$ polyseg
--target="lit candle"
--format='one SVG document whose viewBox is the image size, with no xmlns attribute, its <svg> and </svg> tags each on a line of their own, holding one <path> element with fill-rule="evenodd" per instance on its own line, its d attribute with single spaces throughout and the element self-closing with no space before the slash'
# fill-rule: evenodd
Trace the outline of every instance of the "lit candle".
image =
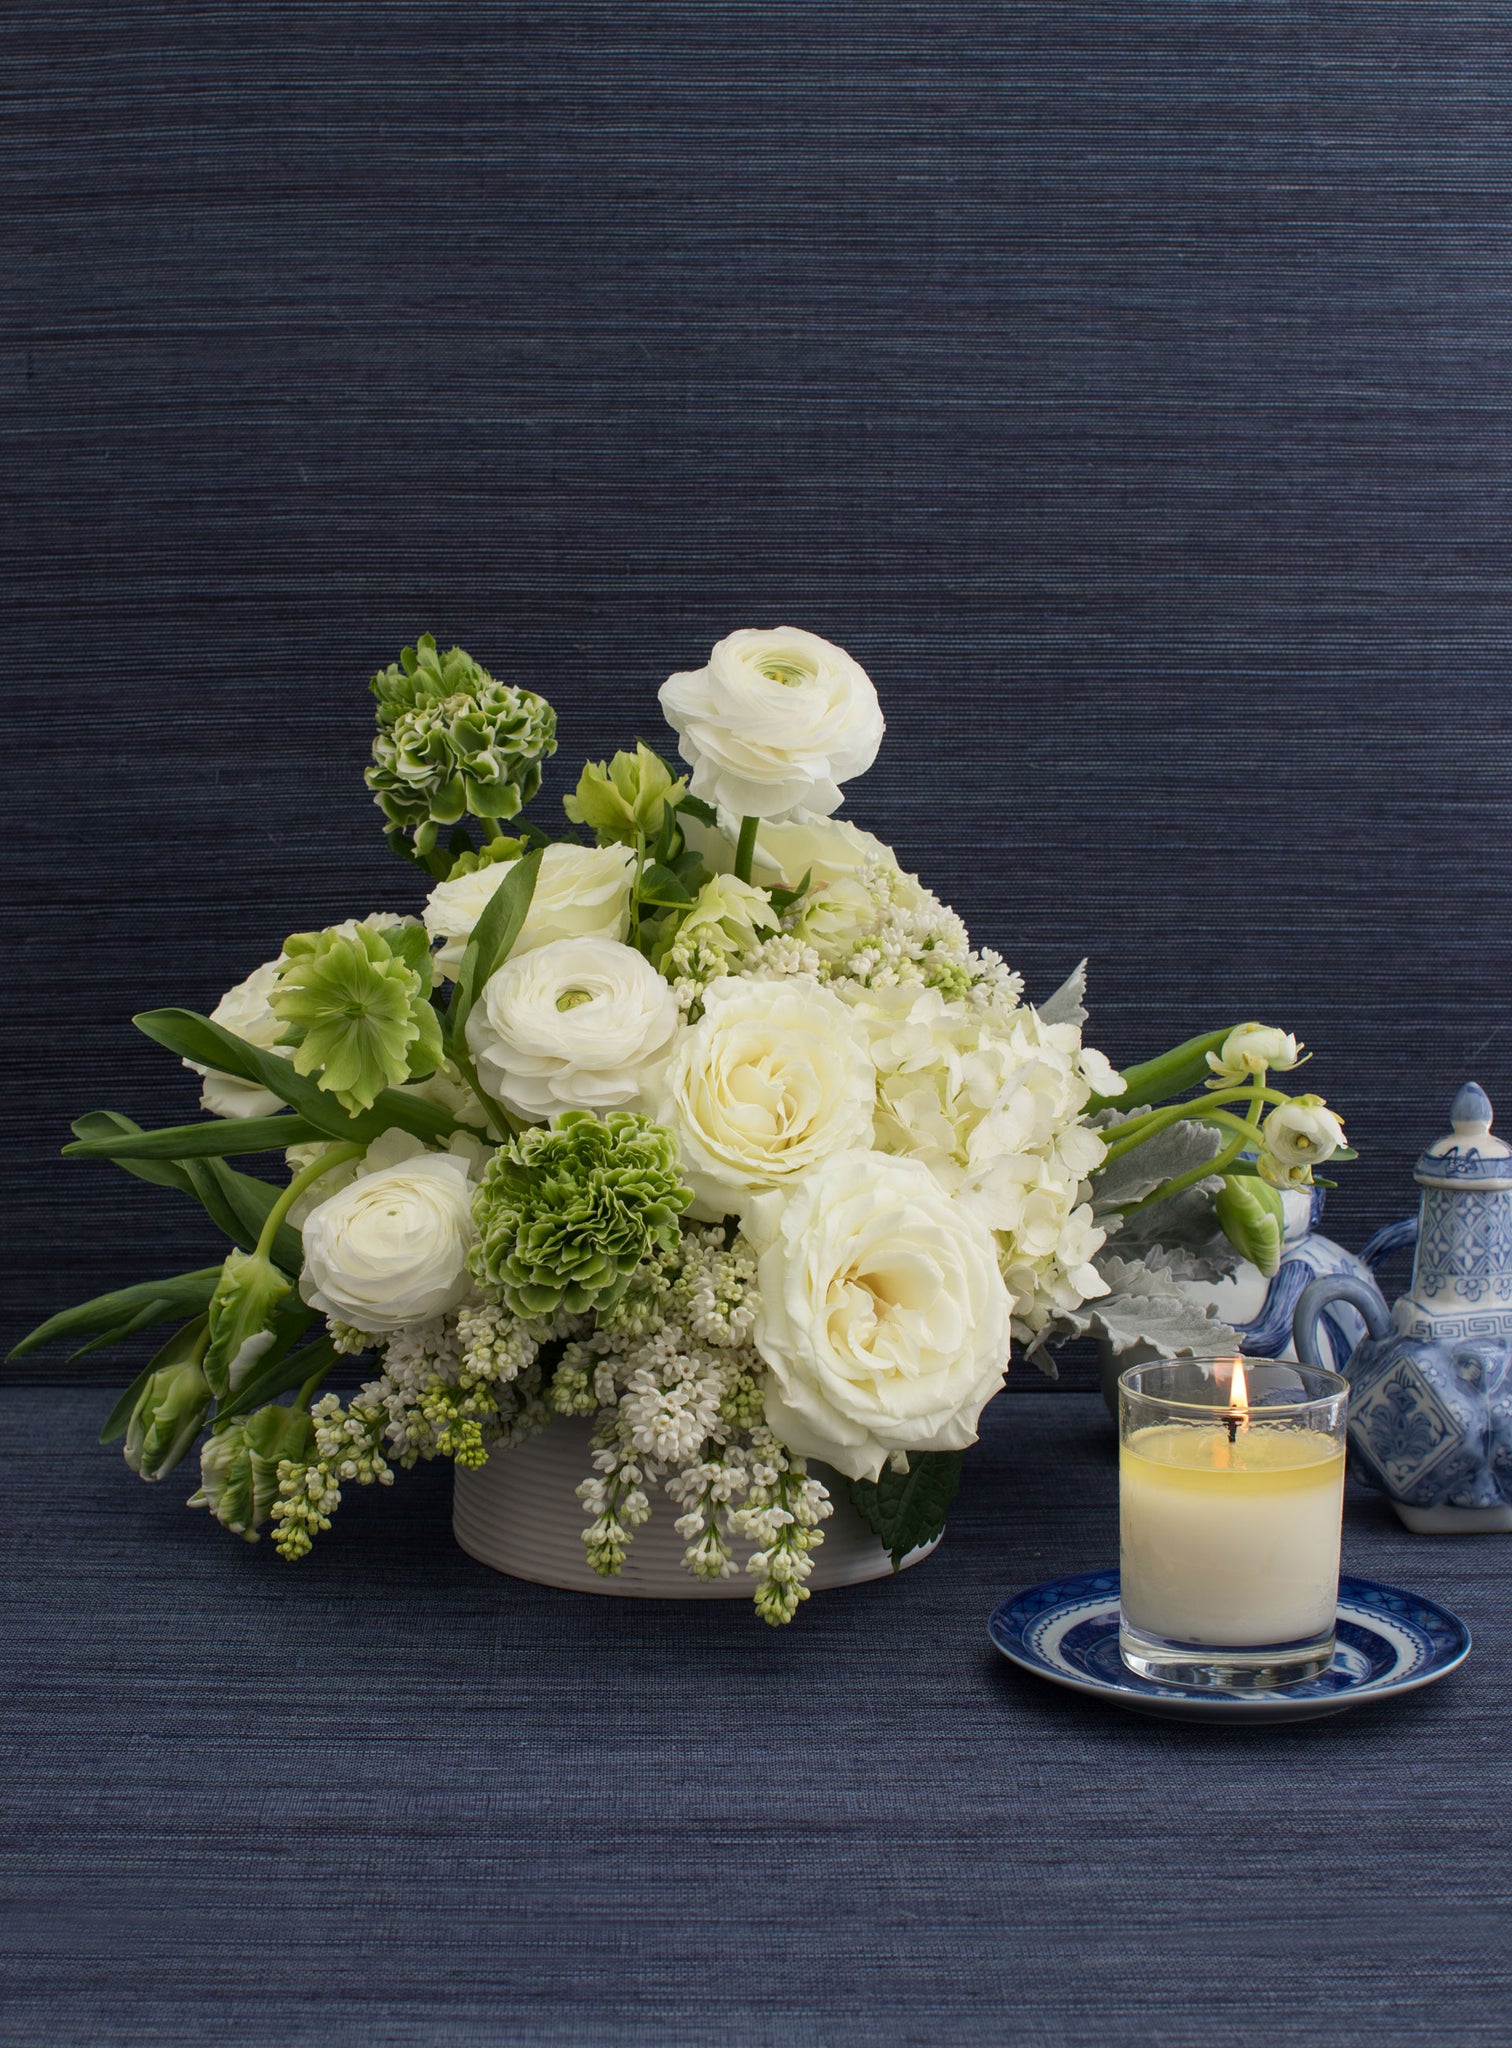
<svg viewBox="0 0 1512 2048">
<path fill-rule="evenodd" d="M 1342 1382 L 1309 1402 L 1305 1384 L 1281 1387 L 1293 1397 L 1277 1406 L 1270 1388 L 1259 1410 L 1253 1409 L 1242 1359 L 1132 1369 L 1120 1437 L 1121 1608 L 1126 1661 L 1154 1676 L 1165 1652 L 1175 1665 L 1202 1664 L 1201 1651 L 1239 1651 L 1272 1674 L 1293 1664 L 1321 1669 L 1331 1655 L 1337 1597 L 1344 1467 Z M 1304 1369 L 1252 1363 L 1251 1374 L 1308 1382 L 1318 1376 Z M 1207 1400 L 1196 1399 L 1195 1373 L 1202 1373 Z M 1244 1682 L 1229 1672 L 1211 1683 Z M 1148 1384 L 1163 1375 L 1166 1389 Z"/>
</svg>

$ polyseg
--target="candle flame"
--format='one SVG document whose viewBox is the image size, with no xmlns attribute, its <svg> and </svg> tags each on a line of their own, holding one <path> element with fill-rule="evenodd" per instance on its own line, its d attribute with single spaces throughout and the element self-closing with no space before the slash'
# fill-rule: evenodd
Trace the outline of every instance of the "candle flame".
<svg viewBox="0 0 1512 2048">
<path fill-rule="evenodd" d="M 1247 1415 L 1249 1406 L 1246 1377 L 1242 1358 L 1236 1357 L 1233 1361 L 1230 1388 L 1229 1408 L 1231 1412 L 1237 1415 Z"/>
</svg>

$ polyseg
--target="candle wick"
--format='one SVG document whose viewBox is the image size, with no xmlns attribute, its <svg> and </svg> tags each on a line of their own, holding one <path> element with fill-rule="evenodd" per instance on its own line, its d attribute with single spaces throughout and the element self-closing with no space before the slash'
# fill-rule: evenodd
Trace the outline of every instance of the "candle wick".
<svg viewBox="0 0 1512 2048">
<path fill-rule="evenodd" d="M 1236 1414 L 1231 1413 L 1226 1416 L 1227 1441 L 1231 1445 L 1235 1444 L 1237 1438 L 1238 1418 Z"/>
</svg>

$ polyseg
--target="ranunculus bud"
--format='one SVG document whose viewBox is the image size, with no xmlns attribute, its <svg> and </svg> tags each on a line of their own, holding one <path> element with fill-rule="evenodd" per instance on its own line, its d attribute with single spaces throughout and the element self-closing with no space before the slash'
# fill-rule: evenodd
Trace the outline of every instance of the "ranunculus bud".
<svg viewBox="0 0 1512 2048">
<path fill-rule="evenodd" d="M 570 821 L 590 826 L 601 843 L 635 844 L 638 836 L 651 842 L 661 831 L 668 802 L 675 806 L 686 792 L 686 778 L 674 779 L 664 762 L 642 742 L 637 742 L 635 753 L 617 752 L 607 767 L 602 763 L 585 765 L 575 793 L 564 798 L 563 807 Z"/>
<path fill-rule="evenodd" d="M 128 1423 L 124 1453 L 128 1465 L 146 1480 L 157 1480 L 173 1469 L 186 1455 L 203 1427 L 213 1396 L 204 1374 L 196 1363 L 186 1362 L 154 1371 L 141 1392 Z"/>
<path fill-rule="evenodd" d="M 1296 1066 L 1303 1055 L 1294 1035 L 1255 1022 L 1246 1022 L 1230 1032 L 1219 1052 L 1207 1054 L 1207 1062 L 1215 1077 L 1208 1086 L 1236 1085 L 1271 1068 L 1286 1070 Z"/>
<path fill-rule="evenodd" d="M 1308 1170 L 1323 1163 L 1345 1144 L 1343 1121 L 1318 1096 L 1304 1095 L 1281 1104 L 1266 1117 L 1262 1133 L 1268 1153 L 1284 1169 L 1302 1168 Z"/>
<path fill-rule="evenodd" d="M 305 1408 L 270 1405 L 232 1422 L 208 1439 L 201 1450 L 201 1485 L 187 1505 L 206 1507 L 226 1528 L 252 1542 L 279 1493 L 278 1469 L 280 1461 L 306 1462 L 315 1439 L 311 1417 Z"/>
<path fill-rule="evenodd" d="M 293 1282 L 265 1257 L 233 1250 L 226 1259 L 209 1308 L 210 1341 L 204 1359 L 204 1374 L 219 1399 L 237 1391 L 249 1373 L 274 1341 L 271 1323 L 276 1307 L 290 1293 Z"/>
<path fill-rule="evenodd" d="M 1214 1204 L 1219 1225 L 1234 1248 L 1268 1278 L 1279 1270 L 1285 1227 L 1284 1204 L 1276 1189 L 1254 1175 L 1227 1175 Z"/>
</svg>

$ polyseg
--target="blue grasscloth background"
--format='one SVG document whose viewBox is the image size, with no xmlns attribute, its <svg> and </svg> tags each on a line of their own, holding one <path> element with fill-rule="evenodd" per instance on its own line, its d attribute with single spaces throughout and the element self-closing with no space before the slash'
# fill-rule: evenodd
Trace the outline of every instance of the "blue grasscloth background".
<svg viewBox="0 0 1512 2048">
<path fill-rule="evenodd" d="M 96 5 L 0 14 L 7 148 L 0 162 L 6 536 L 0 595 L 8 674 L 7 1335 L 83 1293 L 210 1256 L 212 1234 L 177 1198 L 54 1156 L 69 1115 L 103 1105 L 169 1121 L 192 1111 L 193 1083 L 127 1025 L 132 1010 L 169 1001 L 206 1007 L 292 930 L 376 906 L 417 907 L 418 881 L 386 852 L 360 775 L 371 731 L 366 676 L 427 627 L 556 702 L 563 740 L 540 814 L 549 818 L 585 753 L 659 732 L 655 687 L 736 624 L 801 623 L 847 646 L 875 676 L 890 723 L 883 755 L 850 804 L 1045 993 L 1089 953 L 1095 1040 L 1123 1061 L 1197 1028 L 1254 1013 L 1299 1030 L 1363 1154 L 1330 1214 L 1349 1242 L 1408 1205 L 1407 1165 L 1467 1073 L 1508 1097 L 1508 561 L 1511 50 L 1501 7 L 926 5 Z"/>
</svg>

